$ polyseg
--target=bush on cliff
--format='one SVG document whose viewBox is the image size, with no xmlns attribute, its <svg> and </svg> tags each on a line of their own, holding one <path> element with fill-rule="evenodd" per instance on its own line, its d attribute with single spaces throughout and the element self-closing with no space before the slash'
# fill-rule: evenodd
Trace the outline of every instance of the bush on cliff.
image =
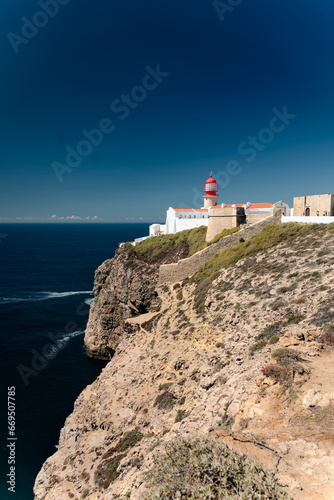
<svg viewBox="0 0 334 500">
<path fill-rule="evenodd" d="M 309 235 L 313 233 L 316 236 L 321 237 L 321 233 L 327 233 L 334 230 L 334 224 L 325 225 L 323 224 L 307 224 L 288 223 L 284 224 L 270 225 L 264 227 L 262 231 L 236 246 L 222 250 L 216 254 L 203 265 L 199 267 L 198 272 L 192 277 L 191 281 L 198 284 L 194 295 L 202 298 L 196 301 L 200 304 L 200 308 L 197 309 L 199 313 L 204 310 L 203 302 L 212 282 L 216 279 L 221 269 L 226 268 L 235 264 L 240 260 L 244 258 L 253 256 L 262 251 L 273 247 L 284 241 L 295 239 L 296 237 Z"/>
<path fill-rule="evenodd" d="M 163 235 L 149 238 L 141 242 L 135 246 L 128 242 L 123 247 L 129 252 L 133 252 L 140 258 L 150 263 L 158 263 L 170 253 L 177 251 L 177 249 L 183 249 L 183 257 L 188 257 L 194 254 L 208 246 L 218 241 L 222 238 L 239 230 L 239 228 L 233 228 L 229 230 L 224 230 L 214 238 L 215 239 L 208 243 L 205 241 L 207 230 L 207 226 L 201 226 L 201 227 L 189 230 L 182 231 L 174 234 Z"/>
<path fill-rule="evenodd" d="M 149 476 L 148 488 L 149 492 L 144 500 L 162 499 L 166 500 L 185 499 L 203 500 L 238 499 L 290 499 L 291 497 L 277 486 L 272 474 L 242 453 L 235 451 L 223 442 L 220 443 L 209 437 L 188 439 L 178 439 L 166 445 L 166 455 L 154 457 L 154 467 Z"/>
</svg>

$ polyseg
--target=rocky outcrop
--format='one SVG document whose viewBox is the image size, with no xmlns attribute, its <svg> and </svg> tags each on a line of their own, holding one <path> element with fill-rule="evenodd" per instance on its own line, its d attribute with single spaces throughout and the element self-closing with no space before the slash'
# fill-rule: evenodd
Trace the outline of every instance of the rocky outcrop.
<svg viewBox="0 0 334 500">
<path fill-rule="evenodd" d="M 113 259 L 105 261 L 96 271 L 94 282 L 94 300 L 91 306 L 85 337 L 85 342 L 87 354 L 93 357 L 99 357 L 109 359 L 114 352 L 126 328 L 125 323 L 126 319 L 160 309 L 160 301 L 156 289 L 158 278 L 158 267 L 140 260 L 134 253 L 130 253 L 120 248 Z"/>
</svg>

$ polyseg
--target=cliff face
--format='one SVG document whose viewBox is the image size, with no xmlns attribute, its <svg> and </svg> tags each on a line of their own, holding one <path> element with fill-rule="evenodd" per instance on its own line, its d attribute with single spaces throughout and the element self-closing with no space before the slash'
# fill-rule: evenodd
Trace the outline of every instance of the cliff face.
<svg viewBox="0 0 334 500">
<path fill-rule="evenodd" d="M 161 302 L 156 289 L 159 277 L 159 265 L 173 263 L 188 256 L 189 245 L 182 241 L 163 250 L 161 256 L 154 259 L 150 256 L 138 257 L 134 250 L 118 249 L 113 259 L 105 261 L 96 271 L 94 281 L 94 300 L 91 306 L 84 340 L 88 356 L 109 359 L 114 353 L 124 333 L 130 328 L 126 320 L 130 318 L 150 312 L 155 312 L 159 310 Z"/>
<path fill-rule="evenodd" d="M 181 498 L 177 492 L 170 496 L 149 496 L 148 474 L 154 467 L 154 454 L 160 459 L 168 443 L 192 436 L 211 436 L 218 442 L 226 442 L 234 448 L 242 451 L 273 473 L 273 477 L 296 500 L 333 500 L 334 462 L 333 450 L 334 396 L 332 382 L 334 374 L 334 231 L 320 230 L 293 238 L 239 260 L 220 272 L 211 284 L 204 301 L 204 310 L 199 312 L 198 299 L 202 284 L 182 284 L 156 287 L 148 297 L 152 305 L 161 302 L 161 309 L 147 320 L 147 314 L 123 320 L 134 311 L 128 303 L 128 297 L 135 297 L 135 276 L 125 276 L 134 256 L 119 252 L 113 261 L 104 263 L 97 272 L 95 288 L 98 301 L 105 290 L 103 301 L 109 304 L 108 293 L 118 305 L 112 309 L 116 324 L 126 326 L 116 338 L 118 344 L 115 355 L 96 380 L 81 393 L 60 434 L 59 450 L 45 462 L 36 480 L 34 491 L 36 500 L 71 499 L 139 500 L 157 498 Z M 135 307 L 137 311 L 145 313 L 148 302 L 139 294 Z M 143 278 L 150 284 L 147 265 L 138 261 L 136 271 L 143 265 Z M 100 325 L 98 311 L 92 314 L 103 336 L 110 331 Z M 186 487 L 187 467 L 178 486 Z M 117 261 L 121 271 L 111 270 Z M 110 336 L 106 336 L 105 345 L 111 345 Z M 251 247 L 241 243 L 240 251 Z M 118 315 L 118 307 L 123 307 L 125 312 Z M 76 441 L 74 429 L 80 431 Z M 117 278 L 122 289 L 115 286 Z"/>
<path fill-rule="evenodd" d="M 90 312 L 84 341 L 86 346 L 87 354 L 94 357 L 102 357 L 108 359 L 115 350 L 125 329 L 125 320 L 131 317 L 158 310 L 160 306 L 160 301 L 156 289 L 158 277 L 158 267 L 147 263 L 139 259 L 135 254 L 131 254 L 120 248 L 113 259 L 105 261 L 96 271 L 94 282 L 94 300 L 90 308 Z"/>
</svg>

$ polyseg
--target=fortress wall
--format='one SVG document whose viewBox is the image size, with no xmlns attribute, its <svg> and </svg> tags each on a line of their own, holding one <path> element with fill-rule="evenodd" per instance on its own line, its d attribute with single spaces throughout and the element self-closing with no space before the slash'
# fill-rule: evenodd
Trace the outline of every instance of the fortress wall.
<svg viewBox="0 0 334 500">
<path fill-rule="evenodd" d="M 206 239 L 207 242 L 211 241 L 214 237 L 225 229 L 230 229 L 236 227 L 245 222 L 244 209 L 239 207 L 219 207 L 211 210 L 209 217 L 209 221 Z"/>
<path fill-rule="evenodd" d="M 196 273 L 200 265 L 202 265 L 214 255 L 221 250 L 232 247 L 237 246 L 241 237 L 246 240 L 262 231 L 265 226 L 271 224 L 277 224 L 281 223 L 281 212 L 278 208 L 273 214 L 261 220 L 246 228 L 242 229 L 236 233 L 226 236 L 216 243 L 212 244 L 188 258 L 179 260 L 178 263 L 161 265 L 159 269 L 159 283 L 162 284 L 175 283 L 191 277 Z"/>
<path fill-rule="evenodd" d="M 310 216 L 317 216 L 317 212 L 318 210 L 321 217 L 325 211 L 330 215 L 334 215 L 334 194 L 325 194 L 323 195 L 318 195 L 295 197 L 294 200 L 294 216 L 301 216 L 305 211 L 306 207 L 310 207 Z"/>
<path fill-rule="evenodd" d="M 300 197 L 295 197 L 294 199 L 294 203 L 293 207 L 294 211 L 294 216 L 302 216 L 305 210 L 305 205 L 306 197 L 304 196 Z"/>
<path fill-rule="evenodd" d="M 265 213 L 261 214 L 246 214 L 247 222 L 247 223 L 252 224 L 256 223 L 268 217 L 268 213 Z"/>
</svg>

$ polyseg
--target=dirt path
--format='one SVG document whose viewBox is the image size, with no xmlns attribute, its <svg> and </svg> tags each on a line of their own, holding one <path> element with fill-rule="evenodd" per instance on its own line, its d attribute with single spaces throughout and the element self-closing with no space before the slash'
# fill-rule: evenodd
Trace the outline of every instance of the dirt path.
<svg viewBox="0 0 334 500">
<path fill-rule="evenodd" d="M 132 324 L 138 324 L 140 325 L 145 322 L 148 321 L 158 314 L 158 313 L 155 312 L 153 313 L 150 312 L 145 314 L 131 318 L 127 319 L 126 322 Z"/>
</svg>

